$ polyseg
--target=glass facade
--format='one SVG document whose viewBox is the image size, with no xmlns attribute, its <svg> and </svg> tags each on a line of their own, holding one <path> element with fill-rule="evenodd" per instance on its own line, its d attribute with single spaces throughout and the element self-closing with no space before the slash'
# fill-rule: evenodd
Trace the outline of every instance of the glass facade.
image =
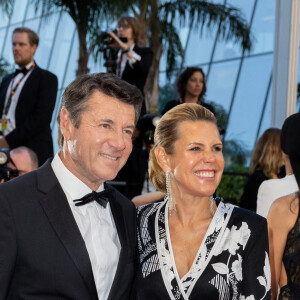
<svg viewBox="0 0 300 300">
<path fill-rule="evenodd" d="M 178 29 L 185 51 L 185 56 L 181 66 L 201 66 L 207 75 L 207 90 L 206 101 L 211 101 L 221 105 L 229 115 L 227 129 L 224 139 L 236 139 L 245 147 L 247 151 L 251 151 L 258 137 L 266 128 L 270 127 L 271 105 L 271 77 L 273 58 L 275 11 L 276 0 L 210 0 L 215 3 L 226 3 L 240 9 L 244 17 L 250 24 L 254 38 L 253 48 L 250 53 L 243 53 L 239 47 L 231 42 L 219 41 L 217 33 L 217 28 L 212 30 L 204 29 L 201 36 L 199 30 L 178 24 Z M 78 39 L 75 26 L 68 14 L 59 12 L 52 14 L 46 18 L 41 18 L 41 11 L 37 11 L 29 0 L 16 0 L 11 18 L 0 10 L 0 46 L 1 56 L 13 65 L 13 59 L 11 45 L 12 32 L 15 27 L 22 26 L 30 27 L 40 35 L 40 44 L 37 50 L 35 58 L 38 65 L 56 74 L 59 81 L 59 88 L 56 106 L 52 121 L 53 137 L 56 151 L 58 147 L 56 143 L 57 133 L 56 118 L 62 93 L 65 88 L 76 76 L 78 53 Z M 160 68 L 160 88 L 167 84 L 172 85 L 175 80 L 167 81 L 165 72 L 166 60 L 162 58 Z M 96 64 L 90 56 L 89 67 L 91 72 L 105 71 L 102 62 Z"/>
</svg>

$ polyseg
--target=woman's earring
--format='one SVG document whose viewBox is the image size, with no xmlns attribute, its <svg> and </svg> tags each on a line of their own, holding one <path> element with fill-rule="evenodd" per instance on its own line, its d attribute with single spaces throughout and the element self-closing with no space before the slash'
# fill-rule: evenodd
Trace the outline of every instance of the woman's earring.
<svg viewBox="0 0 300 300">
<path fill-rule="evenodd" d="M 166 186 L 168 198 L 168 205 L 169 213 L 170 217 L 172 215 L 172 211 L 176 211 L 176 209 L 175 204 L 176 206 L 175 200 L 172 194 L 171 183 L 170 172 L 168 171 L 167 170 L 165 174 L 166 178 Z"/>
</svg>

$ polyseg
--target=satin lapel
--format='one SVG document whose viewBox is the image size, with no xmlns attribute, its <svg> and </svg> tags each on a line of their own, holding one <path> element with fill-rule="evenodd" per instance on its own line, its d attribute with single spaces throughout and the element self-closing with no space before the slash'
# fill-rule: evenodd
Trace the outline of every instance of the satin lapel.
<svg viewBox="0 0 300 300">
<path fill-rule="evenodd" d="M 18 99 L 17 110 L 23 104 L 22 101 L 26 101 L 24 103 L 25 106 L 26 104 L 26 103 L 30 97 L 31 92 L 34 87 L 36 86 L 40 76 L 40 69 L 37 65 L 32 71 L 25 82 L 23 87 L 20 93 L 19 100 Z"/>
<path fill-rule="evenodd" d="M 112 213 L 117 230 L 121 246 L 121 250 L 116 272 L 114 279 L 108 299 L 112 299 L 112 295 L 118 288 L 118 281 L 120 277 L 124 271 L 124 267 L 126 262 L 129 258 L 130 253 L 129 253 L 127 229 L 124 218 L 124 213 L 120 201 L 117 197 L 116 192 L 114 191 L 110 200 L 109 201 Z M 109 185 L 105 184 L 105 188 L 111 188 Z"/>
<path fill-rule="evenodd" d="M 86 247 L 70 208 L 65 195 L 53 172 L 49 160 L 43 167 L 39 169 L 37 178 L 39 190 L 45 193 L 45 197 L 39 201 L 44 210 L 54 230 L 57 234 L 61 242 L 72 259 L 83 279 L 90 293 L 92 299 L 98 299 L 97 292 L 95 284 L 90 261 Z"/>
</svg>

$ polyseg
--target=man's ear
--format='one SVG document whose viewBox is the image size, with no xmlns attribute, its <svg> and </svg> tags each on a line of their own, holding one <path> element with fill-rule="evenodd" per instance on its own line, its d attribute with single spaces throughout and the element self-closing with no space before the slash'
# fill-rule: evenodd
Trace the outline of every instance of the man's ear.
<svg viewBox="0 0 300 300">
<path fill-rule="evenodd" d="M 60 112 L 60 127 L 61 133 L 64 137 L 65 141 L 67 141 L 71 139 L 72 134 L 74 126 L 73 125 L 70 119 L 68 111 L 64 108 L 62 108 Z"/>
<path fill-rule="evenodd" d="M 156 159 L 159 165 L 162 169 L 165 172 L 170 169 L 169 155 L 168 155 L 163 147 L 159 146 L 155 148 L 155 153 Z"/>
</svg>

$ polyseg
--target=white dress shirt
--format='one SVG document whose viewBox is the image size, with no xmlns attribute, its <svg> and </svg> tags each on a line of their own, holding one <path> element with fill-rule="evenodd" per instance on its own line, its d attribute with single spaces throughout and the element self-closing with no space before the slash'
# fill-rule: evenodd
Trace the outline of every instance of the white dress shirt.
<svg viewBox="0 0 300 300">
<path fill-rule="evenodd" d="M 19 97 L 23 87 L 26 81 L 30 75 L 33 69 L 31 69 L 24 77 L 24 74 L 22 73 L 17 74 L 11 81 L 8 87 L 5 100 L 4 108 L 4 110 L 6 106 L 11 92 L 15 87 L 17 85 L 18 81 L 22 79 L 22 80 L 20 84 L 12 97 L 12 99 L 7 115 L 2 114 L 4 115 L 1 117 L 7 120 L 7 128 L 3 130 L 2 130 L 4 135 L 6 135 L 16 128 L 15 116 L 15 112 Z M 30 62 L 29 64 L 25 66 L 28 69 L 32 66 L 33 62 Z"/>
<path fill-rule="evenodd" d="M 91 263 L 94 277 L 99 299 L 107 299 L 115 276 L 121 247 L 109 202 L 105 208 L 94 201 L 82 206 L 75 206 L 73 200 L 80 198 L 93 191 L 67 169 L 57 154 L 56 154 L 51 164 L 54 172 L 66 196 L 72 212 L 81 234 L 85 242 Z M 101 191 L 105 188 L 102 184 L 97 191 Z"/>
<path fill-rule="evenodd" d="M 279 179 L 272 179 L 263 181 L 259 188 L 258 192 L 257 201 L 257 214 L 258 214 L 264 217 L 267 217 L 270 207 L 275 200 L 281 197 L 297 192 L 299 189 L 294 173 L 283 178 Z"/>
</svg>

